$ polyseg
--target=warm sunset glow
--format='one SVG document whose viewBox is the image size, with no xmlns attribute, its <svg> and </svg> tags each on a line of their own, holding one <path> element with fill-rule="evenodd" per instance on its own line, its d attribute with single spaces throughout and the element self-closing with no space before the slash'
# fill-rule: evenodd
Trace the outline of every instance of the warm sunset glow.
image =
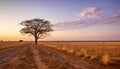
<svg viewBox="0 0 120 69">
<path fill-rule="evenodd" d="M 28 35 L 23 36 L 19 31 L 23 27 L 18 24 L 22 21 L 35 18 L 42 18 L 46 20 L 49 20 L 54 26 L 54 32 L 51 32 L 49 37 L 41 40 L 120 40 L 120 30 L 119 32 L 120 26 L 120 5 L 118 0 L 113 0 L 107 1 L 109 0 L 104 1 L 98 0 L 100 1 L 94 1 L 82 0 L 78 1 L 70 0 L 72 1 L 66 0 L 67 1 L 62 0 L 58 1 L 54 0 L 51 1 L 47 0 L 30 0 L 28 3 L 28 0 L 1 0 L 0 3 L 0 40 L 21 40 L 19 39 L 28 40 L 33 40 L 35 39 L 31 36 L 26 36 Z"/>
</svg>

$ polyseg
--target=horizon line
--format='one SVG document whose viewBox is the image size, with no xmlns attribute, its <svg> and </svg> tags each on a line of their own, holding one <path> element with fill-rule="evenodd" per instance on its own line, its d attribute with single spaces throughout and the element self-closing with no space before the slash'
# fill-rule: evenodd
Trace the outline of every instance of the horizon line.
<svg viewBox="0 0 120 69">
<path fill-rule="evenodd" d="M 120 40 L 40 40 L 37 42 L 120 42 Z M 18 40 L 10 40 L 6 41 L 8 40 L 3 41 L 5 40 L 1 41 L 0 42 L 15 42 L 13 41 L 18 42 L 20 41 Z M 23 40 L 23 42 L 34 42 L 34 40 Z"/>
</svg>

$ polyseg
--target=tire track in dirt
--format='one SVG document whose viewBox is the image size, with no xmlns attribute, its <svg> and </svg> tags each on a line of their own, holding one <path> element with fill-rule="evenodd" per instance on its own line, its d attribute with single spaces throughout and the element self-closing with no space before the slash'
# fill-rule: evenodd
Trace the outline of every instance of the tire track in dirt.
<svg viewBox="0 0 120 69">
<path fill-rule="evenodd" d="M 40 56 L 41 54 L 42 62 L 48 66 L 48 68 L 53 69 L 79 69 L 69 64 L 68 60 L 70 60 L 64 55 L 63 57 L 63 53 L 59 54 L 55 51 L 54 52 L 52 48 L 51 50 L 49 49 L 47 48 L 49 47 L 40 46 L 38 47 L 39 53 Z"/>
<path fill-rule="evenodd" d="M 27 48 L 25 47 L 30 45 L 28 44 L 24 44 L 17 47 L 14 47 L 10 48 L 0 51 L 0 62 L 7 60 L 8 58 L 13 56 L 21 50 L 24 50 L 22 49 Z"/>
<path fill-rule="evenodd" d="M 81 60 L 81 58 L 79 57 L 74 56 L 76 55 L 66 53 L 66 52 L 58 50 L 57 49 L 45 46 L 40 46 L 30 43 L 32 44 L 21 45 L 23 46 L 16 47 L 9 49 L 8 49 L 4 51 L 0 51 L 0 69 L 112 69 L 110 68 L 115 69 L 119 69 L 119 67 L 111 66 L 112 67 L 105 66 L 107 67 L 98 64 L 97 62 L 93 61 L 94 62 L 90 61 L 90 62 L 87 60 Z"/>
<path fill-rule="evenodd" d="M 15 61 L 25 52 L 28 47 L 29 46 L 24 45 L 26 46 L 22 45 L 24 46 L 17 47 L 13 49 L 11 49 L 7 51 L 0 53 L 0 57 L 1 55 L 0 60 L 0 69 L 11 69 L 12 65 L 12 63 L 13 65 Z"/>
<path fill-rule="evenodd" d="M 74 69 L 89 69 L 84 66 L 89 64 L 87 63 L 82 61 L 82 64 L 81 64 L 77 61 L 71 57 L 61 52 L 60 52 L 48 47 L 46 47 L 44 48 L 51 52 L 54 56 L 58 58 L 58 60 L 63 61 L 64 61 L 70 65 L 74 67 Z M 84 64 L 86 65 L 83 65 Z"/>
<path fill-rule="evenodd" d="M 39 69 L 48 69 L 46 65 L 41 62 L 42 58 L 41 60 L 39 53 L 38 54 L 38 50 L 36 46 L 31 46 L 31 51 L 32 49 L 34 59 L 38 68 Z"/>
<path fill-rule="evenodd" d="M 101 64 L 99 61 L 92 61 L 86 58 L 82 57 L 84 59 L 81 59 L 81 57 L 78 57 L 72 54 L 69 54 L 63 51 L 58 50 L 54 48 L 52 48 L 45 46 L 43 46 L 39 48 L 42 48 L 42 52 L 44 49 L 44 52 L 47 52 L 56 58 L 57 58 L 58 61 L 61 61 L 67 63 L 67 67 L 64 69 L 119 69 L 119 68 L 118 64 L 117 66 L 110 64 L 111 65 L 106 65 L 106 66 Z M 57 69 L 59 68 L 55 68 L 53 69 Z M 59 69 L 63 69 L 65 68 L 61 68 Z M 71 68 L 68 67 L 71 66 Z"/>
<path fill-rule="evenodd" d="M 42 58 L 44 63 L 45 63 L 50 67 L 52 67 L 49 69 L 89 69 L 90 68 L 95 69 L 95 67 L 92 67 L 94 66 L 85 61 L 80 61 L 79 59 L 75 59 L 72 57 L 61 52 L 48 47 L 42 46 L 41 46 L 38 48 L 40 52 L 40 55 L 43 55 L 41 56 Z"/>
</svg>

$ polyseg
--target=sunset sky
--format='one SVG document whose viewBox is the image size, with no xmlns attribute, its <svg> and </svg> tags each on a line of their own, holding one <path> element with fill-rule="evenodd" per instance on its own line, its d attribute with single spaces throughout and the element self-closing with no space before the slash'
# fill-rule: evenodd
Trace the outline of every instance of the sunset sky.
<svg viewBox="0 0 120 69">
<path fill-rule="evenodd" d="M 0 40 L 21 40 L 19 39 L 26 40 L 34 40 L 33 36 L 23 35 L 19 32 L 22 27 L 18 24 L 22 22 L 21 21 L 37 18 L 48 20 L 53 24 L 54 32 L 49 33 L 52 34 L 48 37 L 41 40 L 120 40 L 120 0 L 0 0 Z"/>
</svg>

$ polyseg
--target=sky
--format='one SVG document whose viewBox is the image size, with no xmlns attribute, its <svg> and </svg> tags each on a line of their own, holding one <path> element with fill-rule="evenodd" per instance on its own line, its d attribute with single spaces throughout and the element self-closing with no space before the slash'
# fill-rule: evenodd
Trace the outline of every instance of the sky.
<svg viewBox="0 0 120 69">
<path fill-rule="evenodd" d="M 38 18 L 48 20 L 53 24 L 54 31 L 49 34 L 51 35 L 44 39 L 39 39 L 42 40 L 120 40 L 120 0 L 0 0 L 0 40 L 34 40 L 33 36 L 23 35 L 19 32 L 22 27 L 22 26 L 18 25 L 23 21 L 31 19 Z"/>
</svg>

